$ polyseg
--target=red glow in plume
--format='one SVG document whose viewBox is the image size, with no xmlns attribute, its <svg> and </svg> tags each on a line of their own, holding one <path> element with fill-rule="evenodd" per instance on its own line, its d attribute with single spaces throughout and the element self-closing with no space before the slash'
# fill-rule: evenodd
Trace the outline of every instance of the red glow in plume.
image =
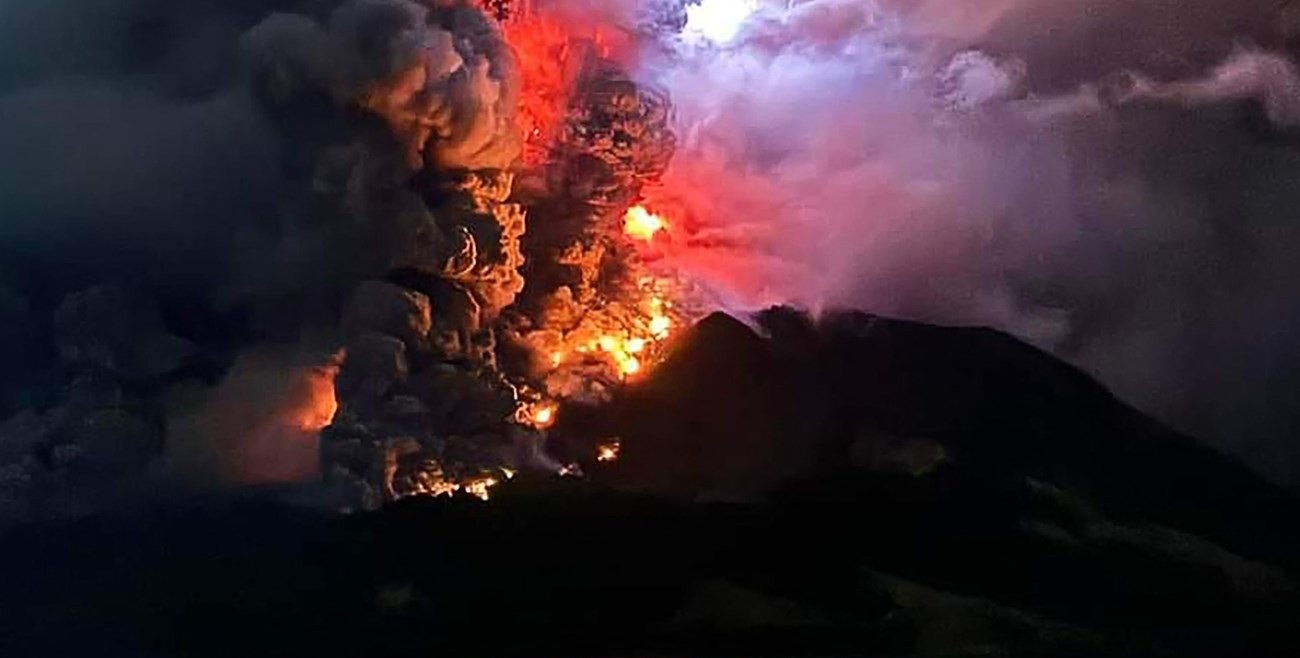
<svg viewBox="0 0 1300 658">
<path fill-rule="evenodd" d="M 785 255 L 770 247 L 780 240 L 771 216 L 790 201 L 768 178 L 738 173 L 725 153 L 703 150 L 674 162 L 664 176 L 644 190 L 644 216 L 628 217 L 624 232 L 636 242 L 641 255 L 672 271 L 683 272 L 727 300 L 743 306 L 789 301 L 789 286 L 773 289 L 773 282 L 806 281 L 810 276 Z M 636 69 L 638 55 L 636 37 L 612 22 L 602 22 L 601 11 L 578 11 L 563 3 L 542 4 L 516 3 L 508 20 L 503 23 L 504 35 L 516 54 L 520 69 L 522 91 L 517 120 L 525 136 L 524 167 L 542 165 L 552 157 L 552 146 L 562 135 L 566 115 L 586 66 L 601 58 L 630 70 Z"/>
<path fill-rule="evenodd" d="M 548 160 L 550 146 L 557 136 L 583 66 L 594 56 L 623 62 L 631 60 L 633 40 L 619 28 L 539 10 L 527 9 L 504 24 L 505 38 L 515 52 L 519 65 L 523 92 L 518 111 L 518 121 L 526 140 L 524 165 L 536 165 Z"/>
</svg>

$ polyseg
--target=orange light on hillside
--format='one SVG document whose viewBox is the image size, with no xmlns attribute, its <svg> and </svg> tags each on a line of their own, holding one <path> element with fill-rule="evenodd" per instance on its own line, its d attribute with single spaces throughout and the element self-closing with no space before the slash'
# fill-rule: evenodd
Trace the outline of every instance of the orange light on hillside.
<svg viewBox="0 0 1300 658">
<path fill-rule="evenodd" d="M 471 481 L 464 485 L 461 490 L 484 501 L 490 500 L 490 490 L 499 483 L 495 478 L 486 477 Z"/>
<path fill-rule="evenodd" d="M 552 402 L 522 403 L 517 410 L 515 418 L 518 423 L 529 426 L 539 430 L 544 430 L 554 424 L 558 413 L 558 406 Z"/>
<path fill-rule="evenodd" d="M 619 456 L 621 448 L 620 442 L 616 439 L 607 443 L 597 446 L 597 461 L 606 463 L 616 461 Z"/>
</svg>

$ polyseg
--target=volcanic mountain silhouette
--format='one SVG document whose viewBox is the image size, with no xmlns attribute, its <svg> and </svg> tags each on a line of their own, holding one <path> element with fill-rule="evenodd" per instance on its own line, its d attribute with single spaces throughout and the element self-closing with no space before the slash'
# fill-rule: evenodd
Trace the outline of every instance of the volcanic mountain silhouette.
<svg viewBox="0 0 1300 658">
<path fill-rule="evenodd" d="M 1296 547 L 1296 535 L 1280 536 L 1296 508 L 1293 494 L 1266 483 L 1236 461 L 1166 427 L 1117 399 L 1087 374 L 1002 332 L 981 328 L 948 328 L 851 312 L 830 314 L 818 322 L 792 309 L 774 308 L 758 316 L 756 330 L 725 314 L 715 314 L 698 323 L 659 369 L 615 408 L 612 432 L 625 440 L 617 478 L 652 490 L 689 495 L 749 496 L 784 480 L 854 472 L 940 469 L 990 481 L 1008 482 L 1032 478 L 1085 494 L 1110 513 L 1128 520 L 1173 524 L 1270 557 L 1283 557 Z"/>
<path fill-rule="evenodd" d="M 253 500 L 151 508 L 59 526 L 18 527 L 0 540 L 0 648 L 5 655 L 64 655 L 92 649 L 99 655 L 359 655 L 363 652 L 466 655 L 1107 655 L 1286 656 L 1300 649 L 1292 627 L 1300 612 L 1295 496 L 1116 400 L 1086 374 L 1004 334 L 984 329 L 942 328 L 848 312 L 817 319 L 775 308 L 749 324 L 715 314 L 683 334 L 670 357 L 646 379 L 605 408 L 567 409 L 556 436 L 573 446 L 617 435 L 623 456 L 612 466 L 592 465 L 589 480 L 518 477 L 495 490 L 493 501 L 413 498 L 367 516 L 327 517 Z"/>
</svg>

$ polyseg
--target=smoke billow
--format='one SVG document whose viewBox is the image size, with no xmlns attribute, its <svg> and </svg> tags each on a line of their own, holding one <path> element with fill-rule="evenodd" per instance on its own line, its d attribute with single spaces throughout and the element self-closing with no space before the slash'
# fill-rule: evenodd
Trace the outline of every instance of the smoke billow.
<svg viewBox="0 0 1300 658">
<path fill-rule="evenodd" d="M 0 307 L 13 359 L 0 381 L 5 474 L 0 501 L 25 510 L 58 513 L 95 505 L 95 493 L 158 473 L 211 485 L 296 481 L 319 477 L 319 432 L 339 415 L 344 432 L 374 427 L 357 397 L 335 396 L 334 381 L 376 380 L 364 357 L 397 341 L 403 376 L 421 376 L 435 362 L 444 381 L 483 380 L 481 410 L 513 403 L 508 386 L 476 371 L 494 369 L 491 323 L 521 290 L 523 210 L 508 201 L 520 140 L 513 116 L 519 93 L 516 63 L 496 24 L 473 3 L 382 0 L 299 3 L 253 0 L 180 6 L 148 0 L 121 3 L 41 3 L 21 1 L 0 4 L 0 145 L 0 195 L 6 219 L 0 223 Z M 392 277 L 415 289 L 398 297 L 423 300 L 414 318 L 385 316 L 396 296 L 378 282 Z M 90 491 L 77 479 L 101 463 L 131 465 L 112 472 L 122 480 Z M 342 366 L 300 356 L 356 347 L 357 358 Z M 433 413 L 409 396 L 401 408 L 408 419 Z M 49 506 L 49 492 L 65 490 L 67 502 Z M 408 337 L 401 322 L 415 322 L 423 333 Z M 440 307 L 433 323 L 429 300 Z"/>
<path fill-rule="evenodd" d="M 640 75 L 673 95 L 681 145 L 660 186 L 647 192 L 647 204 L 675 219 L 671 237 L 662 246 L 666 261 L 707 283 L 735 308 L 794 300 L 810 306 L 848 306 L 942 323 L 985 324 L 1004 328 L 1087 367 L 1132 402 L 1245 457 L 1277 478 L 1295 478 L 1296 452 L 1285 445 L 1298 420 L 1287 401 L 1300 389 L 1294 344 L 1300 316 L 1287 308 L 1297 295 L 1291 253 L 1300 242 L 1300 228 L 1289 215 L 1297 200 L 1299 155 L 1289 134 L 1300 103 L 1300 78 L 1289 50 L 1293 14 L 1266 3 L 1068 2 L 900 2 L 857 0 L 763 2 L 728 41 L 711 41 L 690 33 L 646 61 Z"/>
<path fill-rule="evenodd" d="M 196 405 L 188 409 L 180 401 L 168 420 L 168 433 L 172 440 L 167 451 L 166 471 L 191 481 L 250 485 L 305 481 L 318 475 L 319 466 L 319 432 L 332 422 L 338 409 L 334 383 L 340 367 L 332 360 L 321 358 L 313 360 L 289 351 L 265 349 L 246 353 L 236 361 L 222 382 L 211 392 L 198 395 Z"/>
<path fill-rule="evenodd" d="M 426 158 L 443 167 L 467 169 L 507 168 L 518 154 L 518 133 L 511 122 L 518 93 L 510 55 L 483 13 L 465 5 L 439 9 L 447 30 L 431 25 L 428 8 L 403 0 L 372 0 L 344 4 L 332 13 L 325 27 L 303 15 L 279 14 L 268 18 L 247 36 L 257 69 L 279 87 L 316 87 L 383 117 L 406 150 L 411 166 L 422 167 Z"/>
</svg>

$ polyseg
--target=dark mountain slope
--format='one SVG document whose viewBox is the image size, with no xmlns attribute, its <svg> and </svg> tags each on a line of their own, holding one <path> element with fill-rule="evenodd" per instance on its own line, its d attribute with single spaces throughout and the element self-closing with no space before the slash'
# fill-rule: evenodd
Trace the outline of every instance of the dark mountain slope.
<svg viewBox="0 0 1300 658">
<path fill-rule="evenodd" d="M 615 465 L 591 464 L 589 480 L 520 476 L 494 490 L 494 500 L 409 500 L 372 514 L 344 517 L 315 514 L 255 500 L 165 503 L 65 524 L 18 526 L 0 538 L 0 656 L 190 656 L 525 655 L 769 655 L 1294 656 L 1300 648 L 1292 626 L 1300 614 L 1292 496 L 1122 404 L 1079 371 L 994 331 L 938 328 L 853 314 L 814 321 L 779 309 L 760 317 L 761 333 L 726 316 L 712 316 L 686 335 L 663 367 L 608 408 L 567 410 L 554 438 L 571 449 L 614 433 L 622 438 L 623 456 Z"/>
<path fill-rule="evenodd" d="M 1010 483 L 1029 477 L 1084 494 L 1111 516 L 1131 522 L 1155 522 L 1202 533 L 1248 555 L 1294 563 L 1298 548 L 1295 495 L 1264 481 L 1232 459 L 1171 430 L 1121 402 L 1083 372 L 1007 335 L 989 329 L 937 327 L 855 313 L 832 315 L 817 323 L 795 312 L 777 308 L 758 318 L 764 336 L 724 314 L 707 318 L 683 338 L 672 357 L 589 430 L 623 437 L 624 451 L 613 478 L 621 483 L 685 495 L 751 496 L 788 477 L 820 477 L 842 469 L 925 468 L 925 460 L 968 477 Z"/>
</svg>

